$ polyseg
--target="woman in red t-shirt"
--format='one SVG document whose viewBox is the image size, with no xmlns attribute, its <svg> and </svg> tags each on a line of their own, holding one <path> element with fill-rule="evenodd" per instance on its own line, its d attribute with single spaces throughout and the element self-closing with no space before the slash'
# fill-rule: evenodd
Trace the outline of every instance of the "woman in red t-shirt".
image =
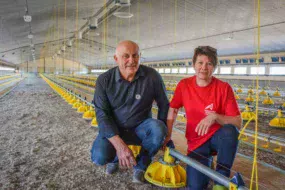
<svg viewBox="0 0 285 190">
<path fill-rule="evenodd" d="M 238 135 L 239 133 L 237 128 L 241 127 L 242 121 L 236 100 L 235 100 L 233 91 L 229 84 L 218 79 L 212 76 L 217 65 L 217 50 L 209 46 L 200 46 L 195 49 L 193 59 L 193 65 L 195 72 L 194 76 L 181 80 L 178 84 L 171 102 L 167 120 L 168 132 L 168 136 L 166 137 L 165 144 L 171 139 L 172 127 L 180 107 L 184 107 L 186 113 L 187 121 L 185 137 L 187 138 L 188 146 L 188 156 L 195 159 L 205 165 L 210 166 L 212 159 L 212 155 L 217 154 L 217 164 L 216 171 L 229 178 L 231 168 L 236 154 L 238 143 Z M 209 178 L 192 167 L 187 166 L 187 186 L 192 190 L 199 190 L 206 189 L 209 182 Z M 214 190 L 227 188 L 215 182 Z"/>
</svg>

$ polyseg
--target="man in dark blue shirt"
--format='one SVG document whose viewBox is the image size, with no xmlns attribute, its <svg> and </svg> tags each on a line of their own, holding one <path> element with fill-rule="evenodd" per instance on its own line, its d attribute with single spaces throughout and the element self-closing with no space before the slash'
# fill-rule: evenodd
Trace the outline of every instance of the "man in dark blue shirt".
<svg viewBox="0 0 285 190">
<path fill-rule="evenodd" d="M 130 168 L 134 167 L 133 182 L 144 182 L 144 172 L 150 163 L 152 158 L 161 147 L 167 134 L 166 120 L 169 107 L 169 102 L 167 98 L 164 84 L 162 79 L 157 71 L 149 67 L 139 64 L 140 53 L 138 45 L 131 41 L 123 41 L 118 44 L 114 58 L 118 66 L 107 71 L 99 76 L 96 82 L 96 86 L 94 100 L 96 115 L 99 126 L 99 134 L 93 144 L 91 151 L 91 159 L 97 165 L 103 165 L 107 164 L 106 173 L 111 174 L 118 170 L 118 166 Z M 127 145 L 141 145 L 141 151 L 135 159 L 132 152 Z M 152 103 L 156 101 L 158 108 L 158 119 L 153 119 L 151 113 Z"/>
</svg>

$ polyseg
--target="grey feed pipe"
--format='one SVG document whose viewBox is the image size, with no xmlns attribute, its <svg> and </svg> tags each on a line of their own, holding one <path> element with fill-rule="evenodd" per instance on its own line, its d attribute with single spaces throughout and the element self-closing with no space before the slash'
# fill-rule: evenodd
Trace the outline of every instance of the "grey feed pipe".
<svg viewBox="0 0 285 190">
<path fill-rule="evenodd" d="M 195 160 L 184 155 L 180 153 L 174 149 L 170 148 L 170 155 L 182 161 L 188 165 L 194 168 L 202 173 L 206 175 L 215 181 L 216 181 L 224 186 L 229 188 L 231 181 L 230 183 L 230 179 L 217 172 L 202 164 Z M 239 188 L 238 186 L 238 190 L 247 190 L 249 189 L 244 186 L 240 186 Z"/>
</svg>

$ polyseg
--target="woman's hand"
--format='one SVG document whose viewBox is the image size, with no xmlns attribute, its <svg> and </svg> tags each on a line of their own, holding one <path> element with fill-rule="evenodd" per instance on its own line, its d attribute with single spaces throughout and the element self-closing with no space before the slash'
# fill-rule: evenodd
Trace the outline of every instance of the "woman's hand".
<svg viewBox="0 0 285 190">
<path fill-rule="evenodd" d="M 199 136 L 202 136 L 208 133 L 210 127 L 214 124 L 217 117 L 216 113 L 208 113 L 208 114 L 205 118 L 200 121 L 195 130 L 196 134 L 197 132 Z"/>
</svg>

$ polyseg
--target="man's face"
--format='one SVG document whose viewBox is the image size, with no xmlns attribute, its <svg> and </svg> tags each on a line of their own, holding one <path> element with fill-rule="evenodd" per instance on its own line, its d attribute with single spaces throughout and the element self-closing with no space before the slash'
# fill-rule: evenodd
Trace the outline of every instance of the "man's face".
<svg viewBox="0 0 285 190">
<path fill-rule="evenodd" d="M 136 73 L 139 67 L 139 60 L 140 56 L 139 53 L 139 49 L 137 45 L 136 44 L 128 43 L 124 43 L 126 44 L 121 44 L 117 49 L 116 54 L 114 57 L 115 60 L 119 67 L 119 69 L 123 77 L 134 76 Z"/>
</svg>

